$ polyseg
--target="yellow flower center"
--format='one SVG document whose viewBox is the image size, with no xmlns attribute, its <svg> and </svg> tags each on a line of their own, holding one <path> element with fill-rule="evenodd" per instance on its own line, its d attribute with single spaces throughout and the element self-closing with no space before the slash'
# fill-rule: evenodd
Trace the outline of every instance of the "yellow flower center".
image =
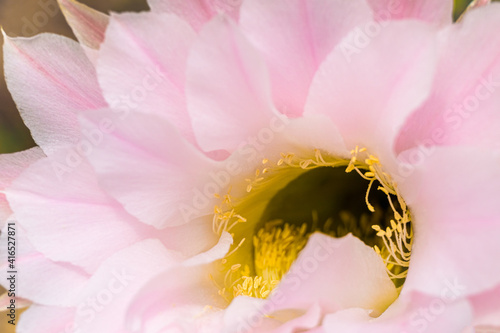
<svg viewBox="0 0 500 333">
<path fill-rule="evenodd" d="M 225 196 L 219 196 L 222 202 L 214 208 L 214 232 L 220 234 L 224 231 L 230 232 L 235 240 L 235 245 L 222 261 L 220 266 L 224 281 L 219 286 L 219 294 L 229 301 L 233 298 L 242 295 L 265 299 L 280 282 L 307 243 L 309 236 L 317 230 L 334 237 L 341 237 L 351 233 L 373 248 L 386 264 L 387 272 L 397 287 L 401 287 L 405 280 L 410 259 L 412 242 L 411 215 L 408 207 L 398 192 L 397 185 L 388 174 L 384 172 L 379 160 L 362 149 L 355 147 L 349 159 L 327 155 L 318 150 L 308 159 L 291 154 L 283 154 L 275 161 L 264 159 L 261 168 L 256 170 L 253 179 L 246 179 L 246 194 L 237 196 L 231 194 L 231 188 Z M 377 192 L 370 191 L 377 184 Z M 366 190 L 360 190 L 362 185 Z"/>
</svg>

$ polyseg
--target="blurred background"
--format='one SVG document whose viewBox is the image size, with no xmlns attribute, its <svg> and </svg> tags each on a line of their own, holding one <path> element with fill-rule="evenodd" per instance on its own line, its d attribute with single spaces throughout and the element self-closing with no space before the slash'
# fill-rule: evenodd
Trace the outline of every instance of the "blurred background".
<svg viewBox="0 0 500 333">
<path fill-rule="evenodd" d="M 0 0 L 0 24 L 9 36 L 22 36 L 27 37 L 43 32 L 52 32 L 74 38 L 74 36 L 57 6 L 57 0 Z M 28 130 L 24 125 L 13 101 L 7 89 L 3 74 L 3 55 L 0 51 L 0 153 L 8 153 L 26 149 L 35 145 Z M 98 10 L 106 13 L 113 12 L 149 10 L 145 0 L 78 0 Z M 472 0 L 455 0 L 455 18 L 461 13 Z M 46 13 L 45 20 L 41 20 L 41 11 Z M 33 24 L 35 15 L 38 15 L 37 26 Z M 3 45 L 3 38 L 0 34 L 0 45 Z"/>
</svg>

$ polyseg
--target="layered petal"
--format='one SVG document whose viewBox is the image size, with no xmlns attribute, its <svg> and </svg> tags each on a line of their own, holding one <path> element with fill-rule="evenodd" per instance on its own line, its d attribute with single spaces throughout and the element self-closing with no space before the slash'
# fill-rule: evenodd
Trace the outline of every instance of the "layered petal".
<svg viewBox="0 0 500 333">
<path fill-rule="evenodd" d="M 185 75 L 188 52 L 196 36 L 194 31 L 184 22 L 174 15 L 153 13 L 144 13 L 136 14 L 113 14 L 106 34 L 106 40 L 100 49 L 97 70 L 105 98 L 111 107 L 127 109 L 137 112 L 141 112 L 163 117 L 168 120 L 189 140 L 194 143 L 191 121 L 187 112 L 185 97 Z"/>
<path fill-rule="evenodd" d="M 103 42 L 106 28 L 109 22 L 109 18 L 108 16 L 74 0 L 58 0 L 59 4 L 64 15 L 73 32 L 81 44 L 92 49 L 99 49 L 100 44 Z"/>
<path fill-rule="evenodd" d="M 444 298 L 436 297 L 430 297 L 423 294 L 414 293 L 400 298 L 383 314 L 377 318 L 372 317 L 369 311 L 357 308 L 353 308 L 342 311 L 326 316 L 323 322 L 323 328 L 325 333 L 341 332 L 350 333 L 360 333 L 364 332 L 383 333 L 396 333 L 405 332 L 409 333 L 432 332 L 462 332 L 465 327 L 471 322 L 472 317 L 471 308 L 465 300 L 454 302 Z"/>
<path fill-rule="evenodd" d="M 263 55 L 270 71 L 274 101 L 279 110 L 283 113 L 292 116 L 300 116 L 303 112 L 304 105 L 313 76 L 322 62 L 340 40 L 356 26 L 372 20 L 372 11 L 365 1 L 321 0 L 317 1 L 297 0 L 280 0 L 276 1 L 256 0 L 254 1 L 245 1 L 241 10 L 240 24 L 245 34 Z"/>
<path fill-rule="evenodd" d="M 32 165 L 6 189 L 6 196 L 18 222 L 18 225 L 26 230 L 28 239 L 36 249 L 52 260 L 67 262 L 82 267 L 88 272 L 95 270 L 104 259 L 116 251 L 145 237 L 146 231 L 143 225 L 127 214 L 119 204 L 103 192 L 98 185 L 92 167 L 74 150 L 63 150 L 49 158 L 42 159 Z"/>
<path fill-rule="evenodd" d="M 437 25 L 446 25 L 452 23 L 453 5 L 454 4 L 453 0 L 422 0 L 418 1 L 410 0 L 400 0 L 396 1 L 392 0 L 367 0 L 374 12 L 376 18 L 380 20 L 391 20 L 414 19 L 420 20 Z"/>
<path fill-rule="evenodd" d="M 19 320 L 16 330 L 16 332 L 25 333 L 43 333 L 66 332 L 71 332 L 75 331 L 75 327 L 73 323 L 73 319 L 75 314 L 75 309 L 71 308 L 45 306 L 39 305 L 32 305 L 23 313 Z"/>
<path fill-rule="evenodd" d="M 227 233 L 223 233 L 218 243 L 211 249 L 197 256 L 168 269 L 150 280 L 136 295 L 132 306 L 128 309 L 127 326 L 137 331 L 146 332 L 155 332 L 173 330 L 177 328 L 183 328 L 190 332 L 203 332 L 203 326 L 208 325 L 220 328 L 220 316 L 212 317 L 213 312 L 225 307 L 227 303 L 218 293 L 219 289 L 213 279 L 213 275 L 216 271 L 214 262 L 224 257 L 227 253 L 232 242 L 232 237 Z M 206 326 L 207 332 L 221 332 L 216 329 L 210 330 Z"/>
<path fill-rule="evenodd" d="M 153 11 L 160 12 L 164 12 L 174 14 L 186 20 L 194 29 L 199 30 L 218 13 L 224 13 L 236 20 L 238 20 L 239 10 L 242 0 L 192 0 L 188 1 L 182 0 L 148 0 L 148 4 Z"/>
<path fill-rule="evenodd" d="M 117 333 L 125 331 L 126 311 L 131 305 L 134 294 L 144 286 L 152 277 L 174 265 L 180 259 L 176 254 L 169 251 L 156 239 L 146 239 L 117 252 L 104 261 L 97 271 L 92 276 L 87 286 L 81 293 L 75 318 L 75 324 L 79 332 L 85 333 L 102 332 Z"/>
<path fill-rule="evenodd" d="M 500 267 L 491 263 L 500 261 L 500 244 L 496 241 L 500 236 L 500 228 L 497 205 L 500 199 L 498 182 L 500 172 L 497 166 L 500 161 L 500 154 L 483 149 L 463 148 L 448 148 L 438 147 L 431 151 L 419 165 L 410 165 L 398 183 L 402 194 L 412 213 L 412 225 L 414 229 L 414 238 L 409 271 L 403 291 L 416 290 L 438 296 L 445 290 L 451 290 L 456 298 L 463 298 L 495 287 L 500 281 Z"/>
<path fill-rule="evenodd" d="M 8 261 L 8 255 L 7 251 L 0 252 L 0 272 L 1 284 L 9 290 L 10 284 L 7 279 L 10 275 L 9 271 L 16 271 L 16 297 L 24 298 L 41 305 L 56 306 L 68 306 L 75 305 L 79 293 L 87 281 L 89 276 L 82 270 L 69 264 L 55 262 L 47 258 L 41 253 L 35 250 L 29 241 L 23 228 L 16 222 L 14 218 L 10 218 L 0 234 L 0 245 L 3 250 L 12 247 L 12 243 L 9 243 L 13 238 L 15 243 L 15 261 L 13 262 L 14 268 L 9 265 L 13 263 Z M 32 279 L 33 276 L 43 276 L 52 278 Z M 15 231 L 14 237 L 8 237 L 11 230 Z"/>
<path fill-rule="evenodd" d="M 234 150 L 247 139 L 255 134 L 264 127 L 269 127 L 270 122 L 273 117 L 279 117 L 274 109 L 271 97 L 270 81 L 266 65 L 252 45 L 246 39 L 235 24 L 224 16 L 219 16 L 204 27 L 199 38 L 193 46 L 188 62 L 187 87 L 188 109 L 193 122 L 193 127 L 200 146 L 207 151 L 224 149 L 230 151 Z"/>
<path fill-rule="evenodd" d="M 69 145 L 79 139 L 78 123 L 75 115 L 76 111 L 100 108 L 106 105 L 100 91 L 93 65 L 88 59 L 80 46 L 76 42 L 61 36 L 50 34 L 42 34 L 32 38 L 10 38 L 5 36 L 4 41 L 5 74 L 8 87 L 15 101 L 25 123 L 30 130 L 35 141 L 43 150 L 47 154 L 51 154 L 58 149 Z"/>
<path fill-rule="evenodd" d="M 230 321 L 231 326 L 235 331 L 242 330 L 251 326 L 257 332 L 277 326 L 282 323 L 287 322 L 278 332 L 290 332 L 299 327 L 313 328 L 319 322 L 322 315 L 354 307 L 364 308 L 378 314 L 382 313 L 397 297 L 396 288 L 388 276 L 383 262 L 373 249 L 364 244 L 361 240 L 351 235 L 340 238 L 335 238 L 319 233 L 314 233 L 288 272 L 282 279 L 277 287 L 265 301 L 253 305 L 243 303 L 244 310 L 238 310 L 242 305 L 235 305 L 236 309 L 232 310 L 233 304 L 227 311 L 235 311 L 238 315 Z M 262 317 L 276 318 L 278 322 L 270 322 Z"/>
<path fill-rule="evenodd" d="M 357 145 L 367 148 L 382 160 L 389 159 L 392 154 L 391 146 L 398 129 L 409 114 L 425 100 L 430 92 L 436 62 L 434 32 L 428 25 L 416 22 L 393 22 L 362 46 L 356 40 L 356 32 L 346 37 L 328 57 L 320 68 L 312 84 L 311 91 L 306 106 L 305 114 L 324 114 L 330 117 L 339 129 L 349 149 L 353 149 Z M 408 35 L 413 36 L 409 40 Z"/>
<path fill-rule="evenodd" d="M 381 312 L 397 298 L 396 288 L 386 273 L 385 265 L 373 249 L 364 244 L 361 240 L 351 235 L 340 238 L 334 238 L 320 233 L 316 233 L 310 236 L 308 243 L 269 299 L 270 302 L 274 302 L 277 310 L 290 308 L 306 310 L 315 303 L 319 304 L 324 313 L 334 312 L 344 308 L 359 307 Z"/>
<path fill-rule="evenodd" d="M 221 188 L 209 178 L 208 172 L 214 169 L 216 164 L 183 139 L 167 121 L 153 116 L 122 110 L 101 110 L 84 115 L 82 119 L 82 129 L 89 137 L 94 136 L 97 140 L 88 157 L 97 174 L 100 186 L 113 196 L 130 213 L 146 224 L 160 229 L 185 224 L 197 217 L 212 214 L 214 196 Z"/>
<path fill-rule="evenodd" d="M 45 156 L 42 150 L 38 146 L 24 151 L 8 154 L 4 154 L 0 155 L 0 171 L 1 169 L 0 178 L 0 230 L 2 229 L 5 222 L 12 213 L 3 191 L 7 187 L 11 184 L 13 180 L 19 176 L 27 167 L 39 159 Z"/>
<path fill-rule="evenodd" d="M 500 135 L 498 129 L 500 125 L 500 114 L 497 109 L 500 102 L 500 36 L 494 32 L 500 29 L 499 17 L 500 13 L 500 4 L 493 4 L 487 7 L 474 10 L 467 14 L 462 23 L 451 26 L 440 32 L 439 37 L 440 56 L 431 96 L 421 107 L 412 114 L 401 131 L 396 143 L 396 151 L 400 152 L 419 145 L 431 146 L 452 145 L 474 145 L 500 148 Z"/>
<path fill-rule="evenodd" d="M 469 299 L 474 312 L 474 326 L 495 326 L 500 327 L 500 286 L 499 286 L 480 294 L 472 296 Z"/>
</svg>

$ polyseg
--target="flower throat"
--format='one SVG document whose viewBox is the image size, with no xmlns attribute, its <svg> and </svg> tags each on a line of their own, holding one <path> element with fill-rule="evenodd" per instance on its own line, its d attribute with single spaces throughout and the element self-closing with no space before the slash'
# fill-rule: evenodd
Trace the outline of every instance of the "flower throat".
<svg viewBox="0 0 500 333">
<path fill-rule="evenodd" d="M 409 210 L 397 190 L 397 186 L 383 170 L 378 160 L 363 149 L 355 148 L 350 160 L 328 156 L 316 150 L 313 158 L 300 158 L 292 154 L 282 154 L 278 161 L 262 160 L 262 169 L 257 169 L 253 179 L 247 179 L 245 198 L 236 201 L 229 192 L 222 199 L 222 204 L 215 207 L 214 232 L 229 231 L 235 239 L 235 245 L 222 261 L 221 266 L 224 277 L 223 285 L 219 285 L 219 293 L 229 301 L 234 297 L 242 295 L 260 298 L 266 298 L 278 284 L 306 245 L 310 235 L 318 231 L 333 237 L 342 237 L 351 233 L 376 251 L 385 263 L 387 272 L 397 287 L 401 287 L 405 280 L 410 258 L 412 241 L 411 220 Z M 372 191 L 374 184 L 378 190 Z"/>
</svg>

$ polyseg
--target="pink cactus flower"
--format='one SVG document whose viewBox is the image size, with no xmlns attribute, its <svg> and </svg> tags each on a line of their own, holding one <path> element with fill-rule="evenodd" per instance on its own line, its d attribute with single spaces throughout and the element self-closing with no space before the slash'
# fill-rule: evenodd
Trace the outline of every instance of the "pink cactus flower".
<svg viewBox="0 0 500 333">
<path fill-rule="evenodd" d="M 38 147 L 24 152 L 0 156 L 0 283 L 8 290 L 0 299 L 4 317 L 16 324 L 17 333 L 186 332 L 192 333 L 277 332 L 345 333 L 358 332 L 486 332 L 500 326 L 500 52 L 500 5 L 477 0 L 458 23 L 451 22 L 452 0 L 149 0 L 152 12 L 113 14 L 109 17 L 72 0 L 58 1 L 79 42 L 48 33 L 31 38 L 5 38 L 4 49 L 6 82 Z M 20 306 L 28 308 L 19 316 Z"/>
</svg>

